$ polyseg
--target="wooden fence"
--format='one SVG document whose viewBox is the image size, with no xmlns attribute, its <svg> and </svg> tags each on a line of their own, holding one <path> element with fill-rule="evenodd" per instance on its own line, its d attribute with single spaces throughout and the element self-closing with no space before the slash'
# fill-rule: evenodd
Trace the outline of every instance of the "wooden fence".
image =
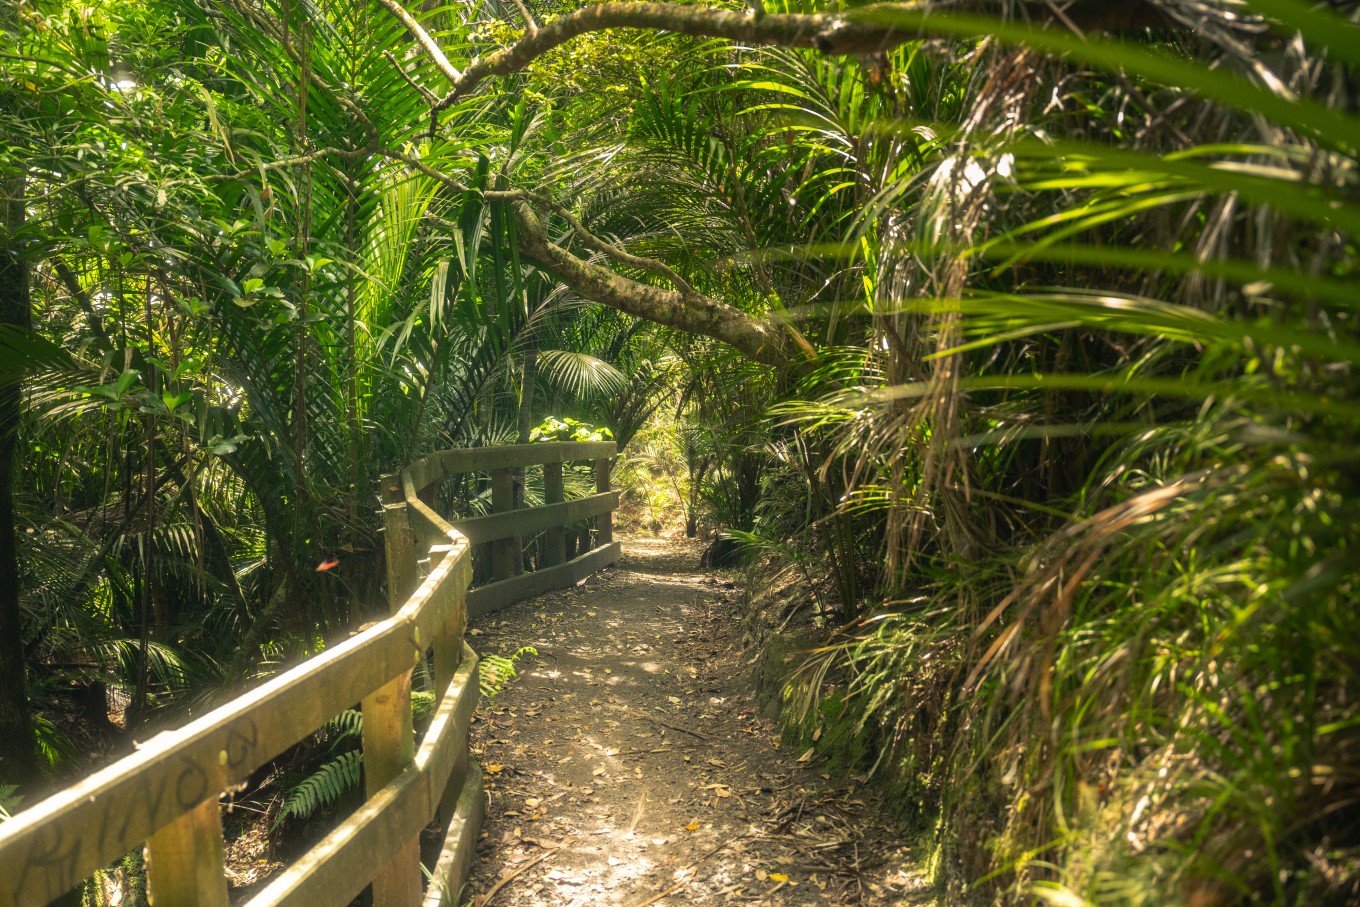
<svg viewBox="0 0 1360 907">
<path fill-rule="evenodd" d="M 145 842 L 148 890 L 156 907 L 225 907 L 228 903 L 219 799 L 223 792 L 357 702 L 363 714 L 365 802 L 301 858 L 278 872 L 246 902 L 251 907 L 280 904 L 342 907 L 371 885 L 375 907 L 455 904 L 472 856 L 483 807 L 481 772 L 468 754 L 468 727 L 479 693 L 475 655 L 463 639 L 469 606 L 486 610 L 576 581 L 617 558 L 610 524 L 617 496 L 608 490 L 613 443 L 564 443 L 443 451 L 383 480 L 390 616 L 181 728 L 150 738 L 134 753 L 0 824 L 0 907 L 40 907 L 64 895 L 99 869 Z M 490 472 L 493 488 L 493 514 L 449 524 L 431 508 L 441 482 L 459 472 Z M 412 668 L 432 651 L 437 701 L 432 723 L 418 742 L 414 736 L 410 703 Z M 525 466 L 543 464 L 546 505 L 512 512 L 514 478 Z M 597 495 L 563 501 L 562 464 L 593 459 Z M 473 543 L 490 545 L 495 582 L 470 592 Z M 594 520 L 595 547 L 569 559 L 566 555 L 567 525 Z M 443 846 L 432 867 L 421 867 L 420 835 L 433 820 L 442 828 Z M 544 532 L 540 570 L 523 574 L 519 539 Z"/>
</svg>

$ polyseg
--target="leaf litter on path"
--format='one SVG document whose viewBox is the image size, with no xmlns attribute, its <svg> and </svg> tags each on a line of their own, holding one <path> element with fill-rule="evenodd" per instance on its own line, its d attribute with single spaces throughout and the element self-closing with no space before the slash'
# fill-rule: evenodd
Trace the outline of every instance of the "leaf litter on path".
<svg viewBox="0 0 1360 907">
<path fill-rule="evenodd" d="M 482 619 L 470 633 L 476 650 L 500 654 L 533 643 L 540 653 L 491 705 L 484 704 L 474 719 L 474 752 L 486 771 L 487 815 L 466 898 L 479 907 L 563 907 L 751 903 L 775 905 L 929 903 L 911 857 L 857 781 L 817 773 L 814 756 L 783 751 L 776 726 L 757 709 L 740 640 L 740 592 L 698 570 L 699 547 L 684 541 L 625 538 L 623 563 L 573 588 L 522 603 Z"/>
</svg>

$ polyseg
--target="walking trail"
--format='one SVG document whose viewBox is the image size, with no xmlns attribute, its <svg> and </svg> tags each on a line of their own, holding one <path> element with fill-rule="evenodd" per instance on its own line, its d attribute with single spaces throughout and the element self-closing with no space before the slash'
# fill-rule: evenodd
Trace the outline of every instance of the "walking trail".
<svg viewBox="0 0 1360 907">
<path fill-rule="evenodd" d="M 622 563 L 573 589 L 533 599 L 473 622 L 471 642 L 479 652 L 507 655 L 524 645 L 535 646 L 539 656 L 521 658 L 518 677 L 476 717 L 473 747 L 485 770 L 490 805 L 465 902 L 500 907 L 757 903 L 772 904 L 926 904 L 918 874 L 860 779 L 823 774 L 815 757 L 782 748 L 775 723 L 760 714 L 751 690 L 750 657 L 740 645 L 739 592 L 723 576 L 698 570 L 699 548 L 691 542 L 625 537 Z"/>
</svg>

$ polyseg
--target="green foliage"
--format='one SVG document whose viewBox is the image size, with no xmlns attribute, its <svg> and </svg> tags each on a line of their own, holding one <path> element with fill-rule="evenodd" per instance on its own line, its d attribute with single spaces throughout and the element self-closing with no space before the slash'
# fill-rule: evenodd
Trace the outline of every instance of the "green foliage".
<svg viewBox="0 0 1360 907">
<path fill-rule="evenodd" d="M 479 687 L 484 698 L 489 701 L 494 699 L 517 674 L 516 662 L 525 655 L 537 657 L 538 653 L 534 646 L 522 646 L 507 657 L 494 654 L 481 655 L 478 664 Z"/>
<path fill-rule="evenodd" d="M 0 783 L 0 821 L 8 820 L 12 815 L 22 804 L 23 797 L 18 792 L 18 785 L 4 783 Z"/>
<path fill-rule="evenodd" d="M 26 380 L 19 492 L 27 652 L 50 669 L 70 665 L 135 692 L 139 713 L 313 650 L 381 595 L 380 534 L 370 503 L 376 477 L 432 446 L 615 437 L 649 511 L 675 506 L 799 566 L 820 603 L 800 630 L 829 636 L 789 692 L 808 742 L 878 771 L 933 843 L 942 879 L 980 901 L 1301 903 L 1360 892 L 1360 832 L 1345 807 L 1357 792 L 1355 440 L 1360 430 L 1355 291 L 1359 125 L 1351 101 L 1360 45 L 1351 6 L 1279 0 L 1158 3 L 1195 26 L 1108 37 L 907 4 L 862 13 L 895 28 L 941 35 L 858 60 L 670 36 L 594 36 L 564 46 L 496 90 L 461 98 L 432 121 L 425 97 L 448 86 L 426 54 L 384 54 L 410 38 L 380 4 L 104 2 L 17 7 L 0 20 L 10 51 L 0 57 L 0 177 L 30 188 L 24 246 L 33 253 L 36 336 L 0 335 L 4 375 Z M 664 263 L 700 291 L 797 334 L 810 355 L 775 375 L 714 348 L 582 303 L 523 260 L 504 188 L 552 195 L 599 238 Z M 428 6 L 416 14 L 453 60 L 513 42 L 520 25 Z M 358 781 L 357 756 L 329 750 L 295 807 L 315 809 Z M 550 233 L 572 250 L 648 284 L 662 279 L 581 242 L 564 218 L 544 213 Z M 528 649 L 483 659 L 481 687 L 493 697 Z M 475 511 L 485 494 L 472 478 L 452 507 Z M 346 715 L 326 732 L 352 746 L 359 716 Z M 338 570 L 313 569 L 341 550 Z"/>
<path fill-rule="evenodd" d="M 348 791 L 358 786 L 362 777 L 362 754 L 357 749 L 342 753 L 324 764 L 290 790 L 278 812 L 274 824 L 275 829 L 289 818 L 307 819 L 318 810 L 335 804 Z"/>
<path fill-rule="evenodd" d="M 606 427 L 597 427 L 571 418 L 559 419 L 550 416 L 533 429 L 530 436 L 530 442 L 566 441 L 583 442 L 595 442 L 612 440 L 613 436 L 612 431 Z"/>
<path fill-rule="evenodd" d="M 974 50 L 969 124 L 945 129 L 927 180 L 901 188 L 877 221 L 897 235 L 865 246 L 876 266 L 866 280 L 879 360 L 829 352 L 780 415 L 830 452 L 821 474 L 853 476 L 838 509 L 879 552 L 867 617 L 809 665 L 791 690 L 792 715 L 814 730 L 828 702 L 838 710 L 818 745 L 851 756 L 866 744 L 840 735 L 847 711 L 881 757 L 876 766 L 935 842 L 942 880 L 981 901 L 1293 903 L 1354 893 L 1360 876 L 1355 825 L 1330 814 L 1321 790 L 1336 798 L 1335 765 L 1354 763 L 1356 622 L 1343 603 L 1353 585 L 1355 487 L 1341 452 L 1360 431 L 1355 408 L 1351 230 L 1353 146 L 1336 143 L 1355 126 L 1330 97 L 1310 92 L 1286 102 L 1273 88 L 1324 53 L 1320 45 L 1267 65 L 1228 35 L 1243 23 L 1217 17 L 1196 36 L 1136 36 L 1124 41 L 944 15 L 939 32 L 994 35 L 1016 49 Z M 1016 66 L 1027 70 L 1045 96 L 1004 95 L 992 80 Z M 1314 13 L 1297 3 L 1270 9 L 1301 30 Z M 1067 59 L 1034 57 L 1036 50 L 1061 53 L 1118 76 L 1076 72 Z M 1357 26 L 1333 20 L 1332 44 L 1352 41 Z M 892 11 L 893 22 L 920 21 L 915 11 Z"/>
<path fill-rule="evenodd" d="M 358 786 L 362 776 L 362 752 L 358 749 L 344 749 L 358 745 L 362 737 L 363 717 L 360 709 L 347 709 L 329 721 L 319 736 L 324 739 L 326 746 L 322 752 L 333 754 L 343 749 L 289 788 L 272 826 L 276 829 L 289 819 L 307 819 L 320 809 L 334 805 L 348 791 Z M 438 703 L 433 691 L 417 690 L 411 693 L 412 723 L 417 732 L 428 724 Z"/>
</svg>

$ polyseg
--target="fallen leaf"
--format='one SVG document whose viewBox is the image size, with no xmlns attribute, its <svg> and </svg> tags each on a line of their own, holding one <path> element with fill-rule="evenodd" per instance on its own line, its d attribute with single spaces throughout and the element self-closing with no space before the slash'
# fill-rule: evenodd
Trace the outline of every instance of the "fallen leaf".
<svg viewBox="0 0 1360 907">
<path fill-rule="evenodd" d="M 485 766 L 486 771 L 491 774 L 496 774 L 501 772 L 504 768 L 503 764 L 497 763 L 492 763 Z"/>
<path fill-rule="evenodd" d="M 700 828 L 700 824 L 697 822 L 691 822 L 683 827 L 688 831 L 695 831 Z"/>
<path fill-rule="evenodd" d="M 796 760 L 800 763 L 805 763 L 811 760 L 815 753 L 815 747 L 811 747 Z"/>
</svg>

